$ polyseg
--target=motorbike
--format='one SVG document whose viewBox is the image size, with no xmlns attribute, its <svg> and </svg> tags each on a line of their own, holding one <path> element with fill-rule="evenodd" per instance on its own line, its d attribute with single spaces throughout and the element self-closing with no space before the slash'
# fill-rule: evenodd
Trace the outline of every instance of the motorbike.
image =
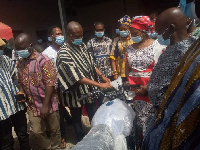
<svg viewBox="0 0 200 150">
<path fill-rule="evenodd" d="M 103 100 L 103 104 L 99 107 L 94 116 L 91 122 L 91 129 L 87 135 L 78 143 L 71 150 L 122 150 L 135 149 L 129 147 L 127 143 L 127 138 L 128 140 L 130 136 L 134 136 L 134 125 L 135 113 L 131 106 L 132 101 L 134 96 L 134 91 L 128 90 L 131 88 L 136 88 L 137 85 L 133 85 L 123 84 L 120 76 L 119 78 L 111 83 L 114 88 L 103 90 L 97 90 L 86 94 L 82 96 L 79 100 L 80 101 L 86 98 L 95 99 L 103 95 L 104 99 Z M 130 143 L 134 143 L 133 141 Z"/>
</svg>

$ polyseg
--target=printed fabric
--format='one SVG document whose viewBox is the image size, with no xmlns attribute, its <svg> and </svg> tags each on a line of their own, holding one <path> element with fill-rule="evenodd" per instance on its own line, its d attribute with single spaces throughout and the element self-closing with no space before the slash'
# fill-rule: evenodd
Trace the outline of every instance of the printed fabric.
<svg viewBox="0 0 200 150">
<path fill-rule="evenodd" d="M 188 49 L 196 40 L 196 38 L 195 37 L 191 37 L 168 47 L 167 48 L 165 52 L 159 57 L 158 62 L 155 67 L 152 73 L 150 80 L 148 84 L 148 95 L 150 99 L 150 100 L 154 106 L 154 107 L 158 108 L 163 98 L 163 96 L 167 89 L 170 83 L 171 79 L 172 76 L 182 57 Z"/>
<path fill-rule="evenodd" d="M 113 44 L 110 57 L 111 59 L 116 60 L 116 69 L 118 70 L 116 70 L 119 76 L 120 75 L 122 77 L 126 77 L 125 72 L 126 55 L 126 51 L 128 47 L 134 43 L 130 37 L 128 38 L 126 39 L 128 40 L 123 40 L 119 39 L 118 41 L 116 40 Z"/>
<path fill-rule="evenodd" d="M 55 86 L 56 80 L 56 75 L 57 77 L 55 66 L 54 68 L 54 63 L 46 56 L 39 53 L 34 50 L 32 54 L 27 60 L 23 59 L 20 60 L 17 67 L 18 71 L 18 76 L 20 84 L 27 95 L 30 109 L 33 111 L 35 117 L 40 115 L 40 109 L 42 106 L 43 100 L 45 97 L 45 87 L 48 86 Z M 51 100 L 50 112 L 54 112 L 58 110 L 58 98 L 57 94 L 55 89 L 55 91 L 52 95 Z"/>
<path fill-rule="evenodd" d="M 158 149 L 162 150 L 181 149 L 189 150 L 192 149 L 196 150 L 200 148 L 199 137 L 200 139 L 200 93 L 200 75 L 199 71 L 200 65 L 200 50 L 199 52 L 200 44 L 200 40 L 196 40 L 193 44 L 188 50 L 182 58 L 172 77 L 171 81 L 167 90 L 164 96 L 159 108 L 148 127 L 144 140 L 142 149 L 147 150 L 153 150 Z"/>
<path fill-rule="evenodd" d="M 111 49 L 112 45 L 112 40 L 109 38 L 104 36 L 102 41 L 99 41 L 96 37 L 90 40 L 89 41 L 87 44 L 87 48 L 88 50 L 94 58 L 95 63 L 97 68 L 101 71 L 101 73 L 107 77 L 112 76 L 110 60 L 109 56 L 110 56 Z"/>
</svg>

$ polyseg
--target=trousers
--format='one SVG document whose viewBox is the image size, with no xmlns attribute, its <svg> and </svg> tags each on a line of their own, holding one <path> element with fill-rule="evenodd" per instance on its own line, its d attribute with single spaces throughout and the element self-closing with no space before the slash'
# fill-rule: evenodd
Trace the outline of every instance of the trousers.
<svg viewBox="0 0 200 150">
<path fill-rule="evenodd" d="M 21 150 L 30 150 L 29 143 L 29 136 L 27 132 L 27 125 L 26 110 L 22 110 L 13 115 L 9 118 L 5 120 L 1 121 L 0 122 L 0 150 L 14 150 L 13 146 L 14 144 L 14 140 L 12 134 L 12 124 L 14 127 L 14 129 L 18 138 Z"/>
<path fill-rule="evenodd" d="M 54 112 L 50 114 L 46 117 L 45 118 L 37 117 L 33 116 L 32 110 L 28 112 L 29 116 L 30 124 L 32 132 L 35 134 L 36 138 L 36 142 L 40 143 L 39 145 L 41 149 L 42 150 L 50 150 L 59 149 L 60 144 L 61 140 L 60 131 L 59 114 L 59 112 Z M 48 131 L 50 135 L 50 137 L 47 136 L 46 131 Z"/>
</svg>

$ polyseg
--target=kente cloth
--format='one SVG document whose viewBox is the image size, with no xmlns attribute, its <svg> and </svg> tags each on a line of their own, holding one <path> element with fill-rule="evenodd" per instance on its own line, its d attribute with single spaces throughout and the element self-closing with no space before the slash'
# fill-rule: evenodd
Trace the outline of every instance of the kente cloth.
<svg viewBox="0 0 200 150">
<path fill-rule="evenodd" d="M 200 38 L 200 27 L 198 27 L 191 33 L 191 37 L 192 36 L 199 38 Z"/>
<path fill-rule="evenodd" d="M 165 94 L 162 102 L 159 108 L 147 129 L 143 144 L 143 150 L 153 150 L 157 149 L 164 150 L 168 150 L 175 149 L 173 150 L 183 149 L 187 150 L 194 149 L 199 149 L 200 145 L 199 139 L 200 135 L 200 85 L 200 71 L 199 73 L 200 65 L 200 39 L 195 41 L 185 54 L 181 60 L 179 65 L 175 71 L 172 78 L 169 86 Z"/>
<path fill-rule="evenodd" d="M 154 107 L 158 108 L 163 98 L 163 96 L 167 89 L 169 84 L 170 84 L 171 78 L 182 57 L 188 49 L 196 40 L 196 38 L 194 37 L 189 37 L 189 38 L 170 46 L 166 48 L 166 51 L 160 56 L 156 65 L 151 75 L 150 80 L 147 86 L 148 90 L 148 95 L 152 104 L 154 105 Z"/>
<path fill-rule="evenodd" d="M 153 33 L 154 29 L 154 27 L 155 23 L 151 21 L 149 16 L 135 16 L 134 18 L 133 16 L 131 23 L 131 27 L 139 30 L 142 31 L 149 33 Z"/>
</svg>

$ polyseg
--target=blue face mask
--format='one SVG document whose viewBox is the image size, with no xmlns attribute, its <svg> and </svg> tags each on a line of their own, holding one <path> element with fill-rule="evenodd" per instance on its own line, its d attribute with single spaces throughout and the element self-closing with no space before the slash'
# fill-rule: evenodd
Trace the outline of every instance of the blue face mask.
<svg viewBox="0 0 200 150">
<path fill-rule="evenodd" d="M 72 41 L 73 44 L 79 46 L 77 45 L 81 45 L 82 41 L 82 37 L 81 39 L 74 39 L 73 43 Z"/>
<path fill-rule="evenodd" d="M 3 50 L 0 50 L 0 56 L 4 54 Z"/>
<path fill-rule="evenodd" d="M 95 32 L 95 34 L 98 38 L 102 38 L 104 36 L 104 32 Z"/>
<path fill-rule="evenodd" d="M 120 36 L 123 37 L 127 37 L 129 35 L 129 31 L 118 31 L 120 32 Z"/>
<path fill-rule="evenodd" d="M 158 38 L 158 42 L 162 45 L 166 45 L 166 46 L 170 45 L 170 39 L 164 40 L 163 36 L 162 35 L 158 35 L 157 38 Z"/>
<path fill-rule="evenodd" d="M 194 1 L 189 3 L 186 3 L 186 0 L 180 0 L 180 7 L 184 15 L 188 17 L 188 18 L 197 19 L 199 18 L 196 16 L 195 8 L 195 4 Z"/>
<path fill-rule="evenodd" d="M 56 39 L 56 41 L 55 41 L 58 45 L 62 45 L 64 42 L 64 36 L 57 36 Z"/>
<path fill-rule="evenodd" d="M 16 51 L 16 54 L 21 57 L 23 58 L 27 58 L 30 54 L 28 50 L 18 50 L 20 51 Z"/>
<path fill-rule="evenodd" d="M 116 34 L 119 35 L 120 35 L 120 30 L 118 29 L 116 29 Z"/>
<path fill-rule="evenodd" d="M 44 41 L 42 39 L 38 39 L 38 43 L 42 44 L 41 43 Z"/>
<path fill-rule="evenodd" d="M 140 43 L 142 40 L 141 36 L 135 36 L 137 37 L 132 37 L 133 42 L 136 43 Z"/>
<path fill-rule="evenodd" d="M 48 41 L 51 42 L 52 42 L 52 41 L 51 37 L 48 37 Z"/>
<path fill-rule="evenodd" d="M 153 39 L 156 39 L 158 35 L 156 32 L 152 32 L 154 33 L 149 34 L 149 37 Z"/>
</svg>

